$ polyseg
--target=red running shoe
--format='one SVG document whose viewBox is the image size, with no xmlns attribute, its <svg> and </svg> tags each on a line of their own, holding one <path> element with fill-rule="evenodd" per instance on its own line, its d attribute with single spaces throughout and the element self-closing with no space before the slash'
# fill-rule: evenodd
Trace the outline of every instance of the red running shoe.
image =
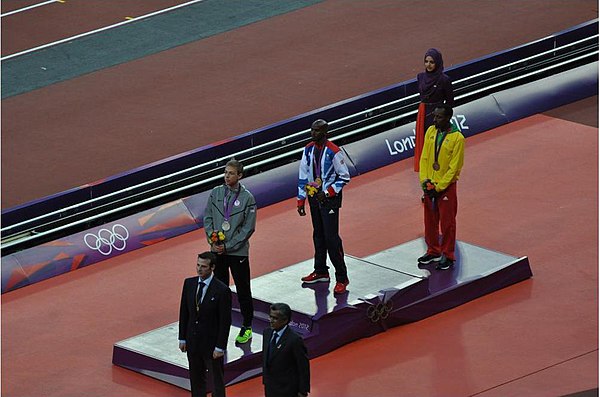
<svg viewBox="0 0 600 397">
<path fill-rule="evenodd" d="M 312 272 L 312 273 L 306 276 L 301 278 L 301 281 L 308 284 L 320 282 L 329 282 L 330 278 L 328 274 L 318 274 L 314 272 Z"/>
<path fill-rule="evenodd" d="M 334 288 L 334 293 L 339 294 L 343 294 L 343 293 L 347 292 L 346 286 L 349 285 L 349 281 L 345 281 L 347 282 L 337 282 Z"/>
</svg>

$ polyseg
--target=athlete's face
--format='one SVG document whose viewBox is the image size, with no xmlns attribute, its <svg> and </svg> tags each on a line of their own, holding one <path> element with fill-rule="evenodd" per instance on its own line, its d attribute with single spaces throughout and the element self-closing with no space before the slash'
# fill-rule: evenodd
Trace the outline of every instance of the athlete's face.
<svg viewBox="0 0 600 397">
<path fill-rule="evenodd" d="M 224 178 L 225 184 L 231 187 L 232 187 L 236 186 L 242 175 L 238 173 L 236 168 L 231 166 L 227 166 L 225 169 L 224 174 Z"/>
<path fill-rule="evenodd" d="M 434 111 L 434 116 L 433 118 L 434 124 L 436 128 L 441 130 L 445 130 L 449 127 L 450 123 L 450 117 L 445 114 L 445 112 L 444 108 L 436 108 Z"/>
<path fill-rule="evenodd" d="M 312 126 L 311 129 L 311 137 L 312 141 L 317 143 L 321 143 L 325 140 L 326 134 L 326 130 L 324 126 Z"/>
</svg>

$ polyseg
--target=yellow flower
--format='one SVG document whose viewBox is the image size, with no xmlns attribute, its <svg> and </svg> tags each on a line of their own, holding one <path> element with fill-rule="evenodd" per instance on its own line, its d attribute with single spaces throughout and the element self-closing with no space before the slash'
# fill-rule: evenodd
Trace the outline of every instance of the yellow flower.
<svg viewBox="0 0 600 397">
<path fill-rule="evenodd" d="M 306 185 L 305 187 L 305 191 L 306 189 L 308 195 L 312 197 L 316 192 L 317 194 L 318 189 L 313 186 L 309 185 Z"/>
</svg>

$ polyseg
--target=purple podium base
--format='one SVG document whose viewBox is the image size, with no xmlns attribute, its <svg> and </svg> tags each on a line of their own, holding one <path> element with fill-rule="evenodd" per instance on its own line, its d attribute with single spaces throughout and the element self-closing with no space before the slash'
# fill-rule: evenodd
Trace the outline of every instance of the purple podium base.
<svg viewBox="0 0 600 397">
<path fill-rule="evenodd" d="M 293 310 L 290 326 L 303 336 L 311 358 L 324 354 L 352 341 L 377 334 L 391 327 L 417 321 L 531 277 L 532 274 L 527 257 L 515 257 L 462 242 L 457 242 L 455 267 L 445 271 L 435 270 L 435 265 L 417 265 L 416 260 L 425 250 L 423 239 L 417 239 L 365 258 L 345 255 L 350 283 L 346 294 L 333 295 L 334 279 L 330 283 L 302 284 L 299 279 L 312 270 L 312 259 L 265 275 L 252 280 L 255 316 L 252 342 L 242 345 L 236 344 L 234 340 L 239 330 L 241 319 L 234 288 L 233 324 L 226 356 L 225 375 L 227 384 L 236 383 L 260 374 L 262 361 L 262 330 L 268 326 L 269 306 L 275 302 L 287 302 Z M 189 390 L 187 357 L 177 349 L 177 322 L 116 343 L 112 363 Z"/>
</svg>

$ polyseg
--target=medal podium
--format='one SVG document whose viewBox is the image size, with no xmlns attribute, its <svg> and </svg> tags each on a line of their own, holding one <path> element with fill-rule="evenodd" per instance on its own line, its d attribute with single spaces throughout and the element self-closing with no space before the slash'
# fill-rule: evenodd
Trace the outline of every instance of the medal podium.
<svg viewBox="0 0 600 397">
<path fill-rule="evenodd" d="M 293 311 L 290 326 L 304 338 L 310 359 L 324 354 L 352 341 L 377 334 L 389 328 L 413 322 L 462 304 L 499 289 L 530 278 L 532 274 L 527 257 L 516 257 L 458 241 L 456 248 L 456 265 L 447 271 L 435 270 L 435 264 L 417 265 L 416 260 L 425 250 L 424 239 L 417 239 L 363 258 L 345 255 L 350 283 L 345 294 L 333 294 L 334 278 L 328 283 L 302 284 L 300 278 L 312 270 L 312 259 L 275 271 L 252 280 L 254 307 L 253 340 L 240 346 L 234 342 L 242 321 L 234 286 L 232 325 L 226 354 L 225 379 L 228 385 L 259 375 L 262 370 L 262 330 L 269 326 L 268 317 L 271 303 L 280 302 L 288 303 Z M 113 363 L 189 390 L 187 358 L 178 348 L 178 323 L 168 325 L 116 343 L 113 349 Z"/>
</svg>

